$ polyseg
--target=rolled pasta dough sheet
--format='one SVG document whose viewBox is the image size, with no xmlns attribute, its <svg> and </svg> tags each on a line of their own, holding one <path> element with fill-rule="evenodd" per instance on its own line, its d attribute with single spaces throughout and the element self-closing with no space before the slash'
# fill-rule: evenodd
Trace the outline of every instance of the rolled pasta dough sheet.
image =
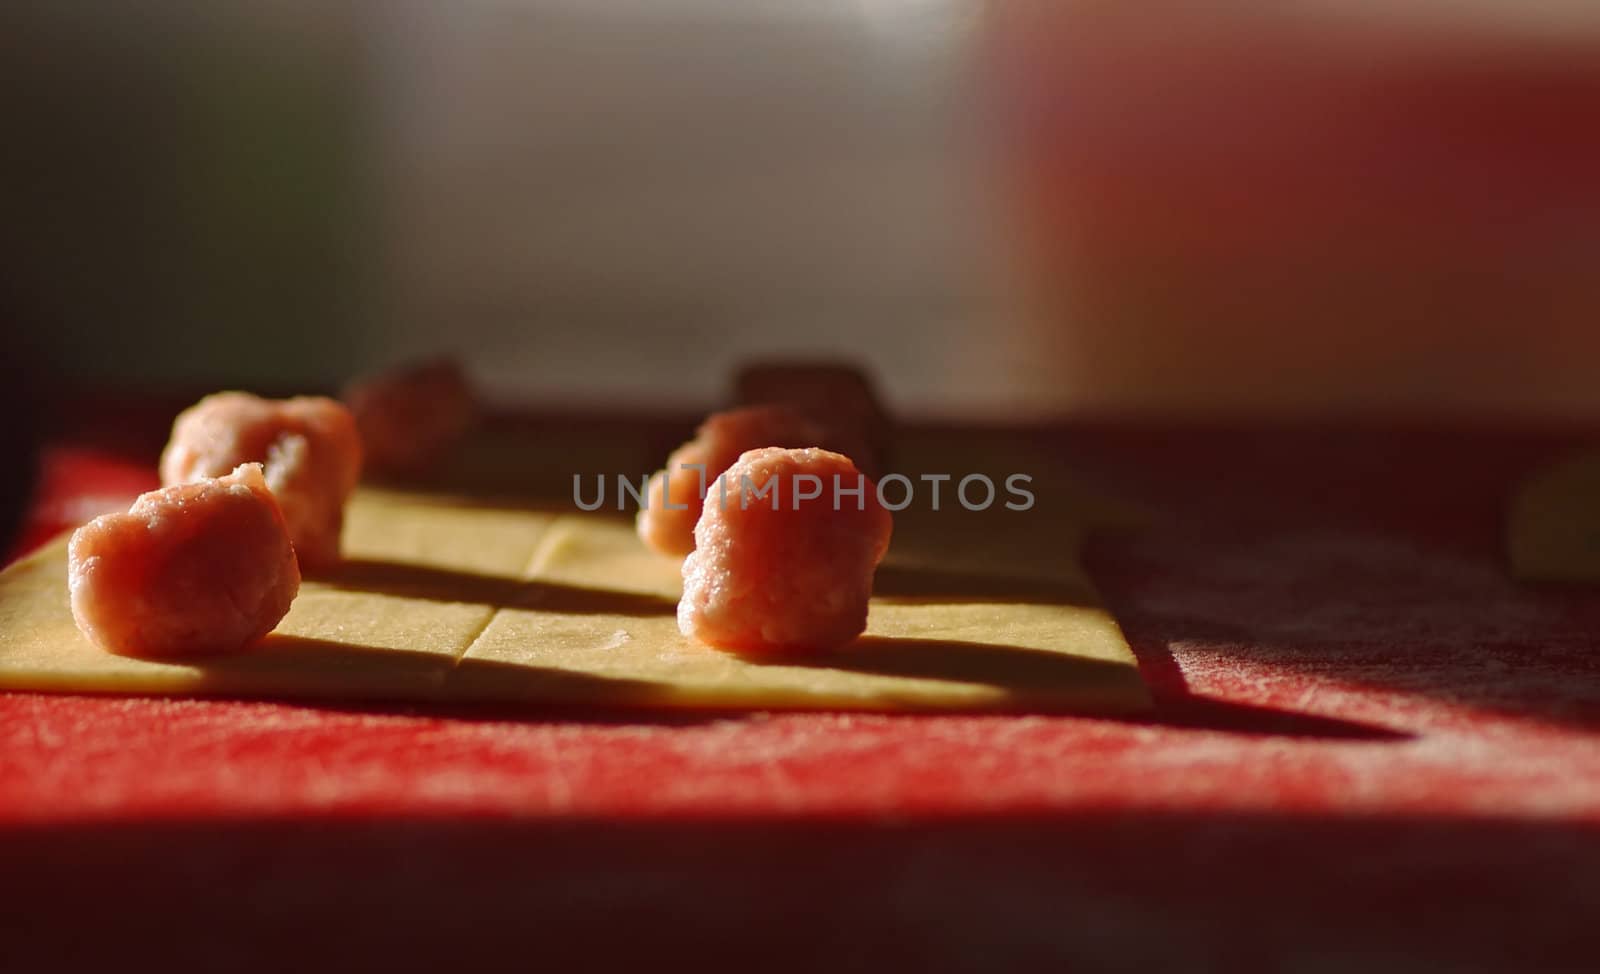
<svg viewBox="0 0 1600 974">
<path fill-rule="evenodd" d="M 448 701 L 655 708 L 1072 711 L 1130 713 L 1149 704 L 1132 652 L 1080 567 L 1077 544 L 1097 515 L 1065 493 L 1036 517 L 1014 514 L 943 518 L 919 507 L 897 518 L 897 537 L 881 573 L 865 637 L 836 654 L 801 663 L 749 661 L 688 640 L 678 633 L 674 611 L 680 588 L 679 561 L 652 553 L 639 542 L 626 515 L 496 506 L 473 497 L 366 489 L 352 498 L 345 530 L 346 563 L 333 573 L 307 578 L 289 615 L 263 643 L 250 652 L 196 663 L 160 663 L 109 655 L 90 644 L 73 625 L 66 588 L 65 537 L 0 572 L 0 688 L 50 691 L 410 701 Z"/>
<path fill-rule="evenodd" d="M 643 549 L 626 522 L 564 516 L 555 523 L 534 565 L 529 602 L 501 610 L 469 648 L 456 678 L 456 691 L 469 698 L 514 700 L 538 697 L 546 677 L 588 677 L 588 683 L 567 682 L 560 692 L 588 703 L 630 702 L 643 706 L 769 709 L 1138 711 L 1149 704 L 1131 652 L 1109 612 L 1062 586 L 1046 599 L 1037 586 L 1010 594 L 1005 578 L 968 596 L 899 594 L 873 599 L 866 635 L 837 653 L 802 662 L 748 660 L 686 640 L 678 631 L 674 611 L 682 587 L 676 562 Z"/>
</svg>

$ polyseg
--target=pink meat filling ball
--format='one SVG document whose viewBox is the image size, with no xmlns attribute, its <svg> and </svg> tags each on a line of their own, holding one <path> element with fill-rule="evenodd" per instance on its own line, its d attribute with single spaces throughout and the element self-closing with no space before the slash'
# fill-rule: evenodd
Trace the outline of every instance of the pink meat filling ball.
<svg viewBox="0 0 1600 974">
<path fill-rule="evenodd" d="M 69 542 L 68 582 L 73 615 L 81 631 L 103 649 L 118 654 L 158 659 L 178 659 L 233 652 L 251 645 L 273 629 L 286 614 L 302 579 L 284 518 L 258 464 L 246 464 L 224 477 L 171 486 L 139 496 L 128 512 L 103 515 L 78 528 Z"/>
<path fill-rule="evenodd" d="M 340 402 L 324 397 L 297 397 L 285 400 L 269 400 L 238 391 L 210 395 L 179 415 L 160 463 L 161 482 L 167 486 L 223 475 L 242 463 L 263 463 L 266 482 L 278 501 L 302 566 L 323 567 L 338 563 L 345 505 L 359 480 L 363 461 L 361 441 L 352 415 Z"/>
<path fill-rule="evenodd" d="M 779 405 L 735 409 L 713 414 L 700 425 L 694 439 L 675 450 L 669 457 L 665 469 L 656 473 L 648 482 L 645 504 L 641 507 L 636 524 L 638 534 L 649 547 L 665 555 L 682 556 L 695 549 L 695 527 L 700 518 L 703 500 L 700 488 L 712 489 L 715 480 L 745 452 L 765 447 L 816 447 L 826 445 L 826 431 L 796 411 Z M 689 465 L 704 465 L 704 480 L 700 471 Z"/>
<path fill-rule="evenodd" d="M 829 651 L 849 643 L 865 630 L 875 570 L 887 551 L 892 533 L 892 515 L 878 503 L 874 484 L 845 456 L 820 449 L 766 449 L 747 452 L 725 472 L 726 496 L 714 487 L 695 530 L 696 547 L 683 564 L 684 592 L 677 611 L 681 633 L 714 646 L 751 655 L 789 656 Z M 860 496 L 835 491 L 835 476 L 842 490 L 863 489 Z M 772 493 L 756 496 L 771 481 Z"/>
<path fill-rule="evenodd" d="M 478 419 L 479 407 L 469 379 L 459 362 L 442 357 L 352 381 L 341 396 L 355 417 L 370 468 L 383 472 L 399 474 L 419 474 L 436 464 L 457 445 Z"/>
<path fill-rule="evenodd" d="M 829 432 L 828 447 L 849 456 L 870 476 L 875 476 L 881 468 L 890 446 L 892 424 L 867 372 L 848 363 L 792 361 L 748 364 L 739 371 L 734 382 L 734 398 L 740 404 L 773 404 L 789 406 Z"/>
</svg>

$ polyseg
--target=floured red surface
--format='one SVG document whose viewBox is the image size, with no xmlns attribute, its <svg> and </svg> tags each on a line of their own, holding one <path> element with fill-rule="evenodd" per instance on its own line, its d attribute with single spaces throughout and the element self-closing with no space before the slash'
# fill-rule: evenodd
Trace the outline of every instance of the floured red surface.
<svg viewBox="0 0 1600 974">
<path fill-rule="evenodd" d="M 927 967 L 986 969 L 1022 962 L 1226 969 L 1287 965 L 1333 970 L 1593 968 L 1600 892 L 1600 591 L 1527 589 L 1507 578 L 1499 551 L 1501 501 L 1518 474 L 1579 440 L 1556 435 L 1083 429 L 1049 434 L 1084 476 L 1179 513 L 1170 531 L 1097 542 L 1090 565 L 1126 630 L 1161 706 L 1154 721 L 1054 717 L 712 716 L 656 722 L 616 715 L 352 710 L 261 703 L 0 695 L 0 913 L 31 933 L 0 945 L 28 960 L 119 957 L 118 942 L 183 922 L 183 937 L 162 938 L 164 956 L 204 960 L 243 940 L 248 968 L 299 957 L 397 967 L 489 959 L 656 960 L 663 946 L 711 957 L 775 956 L 777 965 L 905 962 Z M 76 511 L 72 498 L 139 490 L 155 477 L 101 455 L 57 451 L 50 458 L 40 512 Z M 91 917 L 100 936 L 71 938 Z"/>
</svg>

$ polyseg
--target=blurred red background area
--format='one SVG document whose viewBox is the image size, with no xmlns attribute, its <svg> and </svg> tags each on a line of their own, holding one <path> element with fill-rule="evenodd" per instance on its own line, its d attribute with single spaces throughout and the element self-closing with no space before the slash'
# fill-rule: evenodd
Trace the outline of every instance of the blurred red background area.
<svg viewBox="0 0 1600 974">
<path fill-rule="evenodd" d="M 1009 204 L 1018 232 L 1023 304 L 1088 404 L 1172 410 L 1600 415 L 1600 272 L 1600 19 L 1578 7 L 1393 4 L 1123 4 L 1005 0 L 991 4 L 985 45 Z"/>
</svg>

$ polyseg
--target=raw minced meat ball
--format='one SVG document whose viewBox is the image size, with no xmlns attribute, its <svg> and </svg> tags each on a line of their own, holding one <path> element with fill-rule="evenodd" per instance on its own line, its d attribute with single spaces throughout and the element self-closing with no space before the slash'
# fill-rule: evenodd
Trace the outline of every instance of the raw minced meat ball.
<svg viewBox="0 0 1600 974">
<path fill-rule="evenodd" d="M 206 397 L 178 416 L 160 464 L 162 484 L 171 485 L 225 474 L 241 463 L 263 463 L 266 481 L 281 508 L 300 561 L 306 567 L 322 567 L 338 562 L 345 504 L 361 476 L 362 446 L 352 415 L 341 403 L 325 397 L 297 397 L 285 400 L 270 400 L 240 392 L 223 392 Z"/>
<path fill-rule="evenodd" d="M 236 651 L 258 641 L 283 618 L 298 590 L 301 576 L 285 520 L 258 464 L 245 464 L 226 476 L 171 486 L 139 496 L 127 513 L 104 514 L 75 531 L 69 543 L 68 583 L 73 614 L 79 628 L 97 645 L 116 654 L 174 660 Z"/>
<path fill-rule="evenodd" d="M 435 359 L 357 380 L 348 385 L 342 397 L 353 413 L 366 451 L 367 463 L 372 469 L 391 473 L 420 473 L 436 463 L 461 440 L 478 418 L 479 408 L 465 370 L 451 358 Z"/>
<path fill-rule="evenodd" d="M 712 645 L 753 655 L 789 655 L 826 651 L 848 643 L 865 630 L 874 574 L 888 547 L 892 531 L 892 515 L 877 502 L 875 487 L 846 456 L 819 449 L 768 449 L 747 452 L 723 474 L 727 494 L 713 487 L 695 530 L 696 548 L 683 563 L 684 593 L 678 607 L 678 626 L 684 634 Z M 835 492 L 835 476 L 843 489 L 863 488 L 860 496 Z M 755 495 L 771 481 L 772 494 Z M 807 498 L 819 485 L 820 496 Z"/>
<path fill-rule="evenodd" d="M 709 491 L 718 476 L 747 451 L 766 447 L 814 447 L 827 445 L 826 431 L 797 412 L 779 405 L 736 409 L 713 414 L 700 425 L 694 439 L 675 450 L 668 459 L 666 468 L 650 478 L 645 503 L 637 516 L 638 535 L 653 549 L 672 556 L 683 556 L 695 548 L 694 532 L 702 507 L 700 471 L 685 465 L 704 465 L 704 485 Z M 683 505 L 680 510 L 668 505 Z"/>
<path fill-rule="evenodd" d="M 826 446 L 849 456 L 871 477 L 879 472 L 890 447 L 891 423 L 866 371 L 847 363 L 794 361 L 750 364 L 740 369 L 733 384 L 735 401 L 744 405 L 764 404 L 789 406 L 821 426 L 829 435 Z"/>
</svg>

